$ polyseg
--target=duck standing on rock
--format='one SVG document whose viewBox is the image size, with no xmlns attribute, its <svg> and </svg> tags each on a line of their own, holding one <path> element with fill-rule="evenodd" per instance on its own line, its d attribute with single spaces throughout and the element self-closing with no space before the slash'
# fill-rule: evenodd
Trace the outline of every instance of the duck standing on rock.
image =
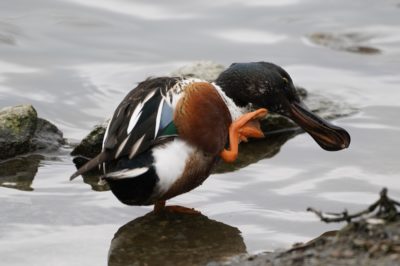
<svg viewBox="0 0 400 266">
<path fill-rule="evenodd" d="M 250 138 L 260 138 L 264 136 L 260 128 L 259 120 L 265 117 L 268 111 L 273 112 L 289 117 L 311 135 L 322 148 L 331 151 L 339 150 L 349 146 L 351 136 L 343 129 L 331 124 L 310 112 L 300 100 L 290 77 L 282 68 L 272 63 L 257 62 L 255 63 L 235 63 L 222 73 L 214 83 L 190 78 L 166 77 L 152 78 L 142 82 L 126 96 L 117 108 L 106 130 L 101 153 L 87 163 L 71 176 L 71 180 L 97 166 L 102 166 L 104 173 L 103 179 L 108 183 L 115 196 L 122 202 L 129 205 L 154 205 L 155 212 L 164 209 L 166 200 L 189 191 L 200 185 L 208 177 L 219 158 L 232 163 L 237 157 L 239 143 Z M 170 211 L 181 211 L 176 207 L 168 206 Z"/>
</svg>

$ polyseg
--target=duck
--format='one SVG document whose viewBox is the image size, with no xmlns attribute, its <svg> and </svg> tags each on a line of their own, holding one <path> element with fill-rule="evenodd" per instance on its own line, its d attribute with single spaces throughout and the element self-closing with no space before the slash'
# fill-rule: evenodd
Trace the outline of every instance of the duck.
<svg viewBox="0 0 400 266">
<path fill-rule="evenodd" d="M 239 144 L 251 138 L 263 138 L 264 135 L 260 128 L 260 120 L 265 118 L 269 112 L 280 114 L 291 119 L 301 127 L 326 151 L 337 151 L 347 148 L 350 143 L 350 136 L 346 130 L 330 123 L 310 111 L 300 99 L 290 76 L 281 66 L 267 62 L 252 62 L 248 63 L 235 63 L 221 73 L 213 83 L 196 78 L 174 77 L 161 77 L 151 78 L 139 83 L 137 87 L 129 92 L 116 109 L 106 129 L 101 152 L 71 175 L 70 180 L 96 167 L 101 167 L 104 173 L 100 179 L 108 184 L 112 192 L 118 200 L 127 205 L 154 205 L 154 212 L 166 210 L 174 212 L 186 212 L 178 206 L 166 206 L 167 200 L 190 191 L 201 185 L 208 177 L 220 159 L 228 163 L 236 161 L 239 151 Z"/>
</svg>

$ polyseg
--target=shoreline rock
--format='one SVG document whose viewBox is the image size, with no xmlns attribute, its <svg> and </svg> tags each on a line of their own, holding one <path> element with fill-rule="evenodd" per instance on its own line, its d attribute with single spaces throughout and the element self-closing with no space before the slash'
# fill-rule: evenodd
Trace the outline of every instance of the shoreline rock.
<svg viewBox="0 0 400 266">
<path fill-rule="evenodd" d="M 25 104 L 23 105 L 11 106 L 0 109 L 0 160 L 8 159 L 20 155 L 37 151 L 55 151 L 65 143 L 62 132 L 52 123 L 44 119 L 38 117 L 37 112 L 33 106 L 29 104 Z"/>
<path fill-rule="evenodd" d="M 366 220 L 362 220 L 357 222 L 353 222 L 345 226 L 337 232 L 333 231 L 328 232 L 305 244 L 296 246 L 290 249 L 284 251 L 266 252 L 253 255 L 243 255 L 234 257 L 226 261 L 212 264 L 216 266 L 289 266 L 300 265 L 324 265 L 328 266 L 347 265 L 385 266 L 400 265 L 400 221 L 378 224 L 371 224 Z"/>
<path fill-rule="evenodd" d="M 308 265 L 325 265 L 329 266 L 342 265 L 390 266 L 395 265 L 400 265 L 400 203 L 387 195 L 387 189 L 383 188 L 377 201 L 368 206 L 365 210 L 359 211 L 353 214 L 349 214 L 346 210 L 341 213 L 324 213 L 308 207 L 308 211 L 314 212 L 323 222 L 342 222 L 346 221 L 348 224 L 338 231 L 329 231 L 314 239 L 306 243 L 294 244 L 292 248 L 284 251 L 266 252 L 254 255 L 241 255 L 233 257 L 225 261 L 213 264 L 223 266 L 268 266 L 272 265 L 281 266 Z"/>
</svg>

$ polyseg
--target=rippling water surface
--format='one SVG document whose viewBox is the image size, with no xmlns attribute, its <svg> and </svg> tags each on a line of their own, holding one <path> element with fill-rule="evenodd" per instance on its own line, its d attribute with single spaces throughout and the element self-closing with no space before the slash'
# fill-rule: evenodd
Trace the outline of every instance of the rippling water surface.
<svg viewBox="0 0 400 266">
<path fill-rule="evenodd" d="M 228 248 L 217 252 L 222 256 L 288 247 L 293 242 L 306 241 L 328 230 L 336 229 L 341 225 L 324 225 L 305 209 L 309 206 L 331 211 L 358 210 L 375 200 L 381 187 L 387 186 L 391 196 L 400 198 L 400 89 L 400 2 L 395 0 L 320 1 L 312 0 L 258 1 L 165 1 L 57 0 L 16 0 L 0 2 L 0 107 L 32 102 L 40 115 L 58 125 L 67 138 L 77 140 L 86 135 L 93 125 L 109 117 L 123 96 L 138 82 L 147 77 L 167 74 L 179 67 L 200 60 L 211 60 L 228 66 L 231 62 L 272 61 L 286 68 L 296 83 L 314 93 L 351 106 L 360 111 L 348 117 L 339 119 L 334 122 L 347 129 L 353 138 L 350 149 L 332 153 L 321 150 L 308 135 L 302 134 L 287 141 L 276 155 L 233 172 L 213 175 L 199 189 L 173 199 L 171 203 L 195 208 L 204 214 L 196 220 L 166 217 L 160 221 L 147 214 L 151 208 L 122 206 L 109 192 L 97 192 L 81 181 L 69 182 L 67 177 L 74 171 L 68 147 L 55 154 L 36 155 L 28 160 L 30 173 L 19 173 L 18 189 L 12 188 L 16 180 L 2 180 L 0 191 L 0 255 L 3 265 L 106 265 L 110 256 L 110 265 L 126 265 L 128 261 L 161 257 L 166 264 L 176 265 L 194 254 L 201 258 L 213 252 L 204 249 L 217 241 L 211 235 L 217 234 L 219 239 L 232 239 L 217 246 Z M 155 248 L 152 243 L 165 241 L 166 254 L 162 245 Z M 167 247 L 178 252 L 173 257 Z M 192 263 L 206 263 L 193 258 Z M 177 228 L 173 232 L 161 228 Z"/>
</svg>

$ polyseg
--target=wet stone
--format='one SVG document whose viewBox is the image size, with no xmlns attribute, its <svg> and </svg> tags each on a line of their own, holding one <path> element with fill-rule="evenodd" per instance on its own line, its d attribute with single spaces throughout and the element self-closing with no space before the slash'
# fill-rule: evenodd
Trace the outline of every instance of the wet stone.
<svg viewBox="0 0 400 266">
<path fill-rule="evenodd" d="M 269 114 L 266 119 L 261 121 L 261 128 L 267 138 L 261 139 L 252 139 L 247 143 L 240 144 L 240 152 L 237 160 L 233 163 L 228 163 L 220 162 L 214 172 L 219 173 L 233 171 L 239 169 L 263 159 L 272 157 L 279 152 L 281 147 L 289 140 L 302 132 L 296 124 L 290 120 L 280 115 L 274 114 Z M 304 88 L 299 88 L 300 94 L 309 108 L 315 113 L 326 119 L 334 119 L 340 117 L 347 116 L 356 112 L 356 110 L 342 102 L 336 102 L 323 96 L 307 93 Z M 104 134 L 106 129 L 107 123 L 96 125 L 93 129 L 72 152 L 71 155 L 75 156 L 74 161 L 75 165 L 79 168 L 91 158 L 95 157 L 101 151 Z M 98 176 L 102 174 L 97 168 L 90 172 L 88 176 L 94 177 L 88 181 L 96 190 L 103 190 L 107 189 L 97 185 L 98 181 Z"/>
<path fill-rule="evenodd" d="M 399 257 L 400 245 L 398 238 L 400 235 L 400 220 L 377 225 L 371 227 L 365 220 L 350 223 L 339 231 L 336 237 L 324 237 L 325 241 L 319 241 L 312 245 L 306 245 L 302 248 L 293 250 L 282 251 L 278 251 L 268 254 L 249 255 L 232 258 L 229 262 L 221 263 L 218 265 L 245 265 L 249 266 L 280 265 L 326 265 L 330 266 L 337 265 L 352 265 L 385 266 L 400 265 L 400 255 Z M 369 249 L 361 247 L 369 247 Z M 386 233 L 391 231 L 391 234 Z"/>
<path fill-rule="evenodd" d="M 21 154 L 26 153 L 30 151 L 30 141 L 32 138 L 36 129 L 37 118 L 37 114 L 35 109 L 30 105 L 20 105 L 13 107 L 7 107 L 0 110 L 0 160 L 12 157 Z"/>
<path fill-rule="evenodd" d="M 240 147 L 240 151 L 238 159 L 233 163 L 228 164 L 221 162 L 214 171 L 219 173 L 232 171 L 258 161 L 265 158 L 270 158 L 279 152 L 280 148 L 285 142 L 301 132 L 296 124 L 289 119 L 280 115 L 269 113 L 267 118 L 261 121 L 261 128 L 267 138 L 254 140 L 250 139 L 249 143 L 242 143 Z M 357 111 L 343 102 L 338 102 L 322 95 L 310 93 L 304 88 L 296 86 L 298 95 L 313 112 L 326 119 L 334 119 L 340 117 L 347 116 Z M 77 169 L 101 152 L 102 143 L 107 124 L 107 122 L 96 126 L 93 129 L 70 154 L 76 158 L 73 159 Z M 209 61 L 200 61 L 180 68 L 171 73 L 171 76 L 193 77 L 210 81 L 215 80 L 225 67 L 219 64 Z M 94 168 L 89 175 L 94 176 L 103 174 Z M 89 183 L 97 189 L 96 185 L 99 178 L 93 178 Z"/>
<path fill-rule="evenodd" d="M 95 125 L 92 131 L 73 149 L 71 153 L 72 156 L 81 156 L 91 158 L 95 157 L 95 156 L 101 152 L 102 144 L 104 136 L 108 122 L 104 122 L 104 123 L 97 125 Z"/>
<path fill-rule="evenodd" d="M 65 143 L 64 141 L 62 133 L 57 127 L 48 121 L 40 118 L 38 118 L 36 111 L 32 105 L 27 104 L 10 107 L 6 107 L 0 110 L 0 160 L 10 158 L 24 153 L 33 152 L 40 150 L 55 150 Z"/>
<path fill-rule="evenodd" d="M 282 116 L 275 114 L 269 114 L 266 119 L 261 121 L 261 128 L 267 138 L 261 139 L 251 140 L 247 143 L 241 143 L 239 156 L 234 163 L 225 163 L 221 160 L 214 170 L 214 173 L 230 172 L 239 169 L 263 159 L 272 157 L 279 152 L 281 147 L 290 139 L 302 132 L 292 121 Z M 299 96 L 312 111 L 326 119 L 332 119 L 352 114 L 357 111 L 343 102 L 338 102 L 326 97 L 307 92 L 303 87 L 296 86 L 297 91 Z M 77 145 L 71 153 L 74 157 L 73 161 L 77 168 L 79 168 L 92 158 L 101 152 L 103 139 L 108 122 L 106 122 L 95 126 L 91 132 Z M 185 68 L 176 71 L 172 76 L 189 76 L 209 80 L 215 79 L 224 68 L 217 64 L 213 63 L 196 63 L 193 67 Z M 88 184 L 96 191 L 105 191 L 110 189 L 105 182 L 99 182 L 99 178 L 103 173 L 100 168 L 95 168 L 83 175 L 84 182 Z M 203 71 L 205 67 L 214 74 L 206 76 Z"/>
<path fill-rule="evenodd" d="M 318 45 L 327 47 L 336 50 L 369 55 L 382 53 L 380 49 L 370 46 L 366 44 L 372 37 L 364 34 L 358 33 L 330 33 L 318 32 L 320 33 L 315 33 L 308 36 L 309 40 L 313 43 Z"/>
<path fill-rule="evenodd" d="M 55 125 L 48 121 L 42 118 L 38 118 L 35 132 L 33 137 L 31 140 L 31 144 L 32 150 L 43 150 L 52 151 L 56 150 L 65 143 L 65 139 L 63 138 L 63 134 Z"/>
<path fill-rule="evenodd" d="M 162 213 L 156 214 L 151 212 L 128 223 L 123 226 L 117 231 L 112 240 L 109 251 L 108 265 L 112 266 L 127 265 L 204 265 L 218 265 L 217 262 L 222 261 L 232 256 L 245 253 L 246 249 L 240 231 L 236 228 L 211 219 L 203 215 L 199 214 Z"/>
<path fill-rule="evenodd" d="M 72 150 L 71 154 L 74 158 L 73 157 L 73 162 L 78 169 L 91 159 L 101 152 L 103 139 L 106 129 L 108 123 L 107 121 L 101 124 L 96 125 L 90 133 Z M 98 191 L 108 191 L 110 186 L 105 182 L 100 182 L 99 178 L 103 173 L 100 169 L 96 167 L 82 175 L 83 179 L 86 184 L 90 185 L 93 190 Z"/>
<path fill-rule="evenodd" d="M 216 80 L 220 73 L 226 69 L 223 65 L 210 61 L 200 61 L 192 64 L 181 67 L 174 71 L 169 75 L 173 76 L 184 77 L 189 77 L 202 79 L 210 82 Z"/>
</svg>

